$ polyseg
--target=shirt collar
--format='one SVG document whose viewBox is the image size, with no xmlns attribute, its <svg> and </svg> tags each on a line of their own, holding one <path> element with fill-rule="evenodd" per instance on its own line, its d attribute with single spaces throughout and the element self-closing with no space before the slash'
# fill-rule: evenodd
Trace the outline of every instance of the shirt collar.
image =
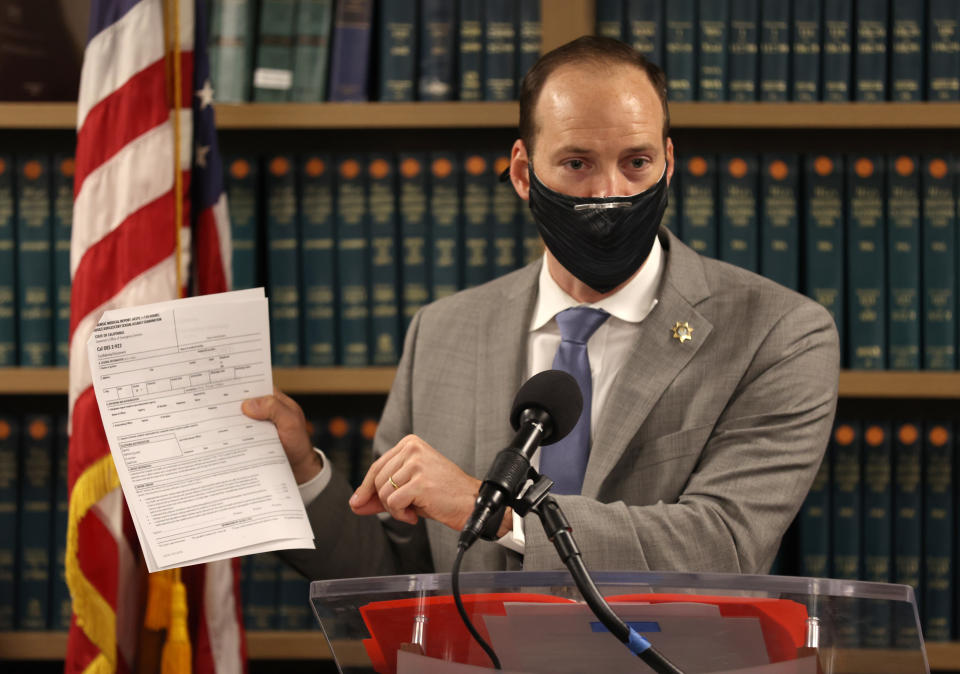
<svg viewBox="0 0 960 674">
<path fill-rule="evenodd" d="M 656 293 L 663 270 L 663 255 L 661 245 L 657 236 L 647 258 L 637 274 L 622 288 L 616 293 L 588 306 L 605 310 L 614 317 L 627 322 L 638 323 L 646 317 L 657 303 Z M 557 313 L 580 304 L 563 290 L 550 275 L 545 257 L 539 275 L 537 300 L 530 327 L 531 331 L 538 330 L 548 323 Z"/>
</svg>

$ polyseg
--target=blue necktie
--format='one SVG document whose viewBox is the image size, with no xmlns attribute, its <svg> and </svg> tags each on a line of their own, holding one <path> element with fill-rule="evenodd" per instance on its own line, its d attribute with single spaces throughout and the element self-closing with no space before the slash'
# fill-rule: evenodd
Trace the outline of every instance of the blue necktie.
<svg viewBox="0 0 960 674">
<path fill-rule="evenodd" d="M 559 494 L 580 494 L 590 450 L 592 384 L 590 367 L 587 350 L 587 342 L 592 335 L 609 316 L 608 312 L 588 307 L 573 307 L 555 315 L 561 334 L 561 341 L 553 362 L 553 368 L 567 372 L 575 378 L 580 387 L 583 398 L 583 409 L 578 423 L 568 435 L 557 443 L 544 447 L 541 451 L 541 472 L 555 481 L 553 492 Z"/>
</svg>

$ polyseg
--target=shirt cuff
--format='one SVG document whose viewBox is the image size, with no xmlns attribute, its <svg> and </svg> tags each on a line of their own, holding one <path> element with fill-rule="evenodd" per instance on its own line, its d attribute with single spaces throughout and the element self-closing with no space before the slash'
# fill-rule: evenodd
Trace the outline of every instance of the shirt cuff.
<svg viewBox="0 0 960 674">
<path fill-rule="evenodd" d="M 518 515 L 515 511 L 511 510 L 513 523 L 513 528 L 496 542 L 506 548 L 522 555 L 525 550 L 525 537 L 522 517 Z"/>
<path fill-rule="evenodd" d="M 304 505 L 308 504 L 318 497 L 330 481 L 332 474 L 332 465 L 325 455 L 321 450 L 314 448 L 314 450 L 322 459 L 323 466 L 320 472 L 315 476 L 303 484 L 297 485 Z"/>
</svg>

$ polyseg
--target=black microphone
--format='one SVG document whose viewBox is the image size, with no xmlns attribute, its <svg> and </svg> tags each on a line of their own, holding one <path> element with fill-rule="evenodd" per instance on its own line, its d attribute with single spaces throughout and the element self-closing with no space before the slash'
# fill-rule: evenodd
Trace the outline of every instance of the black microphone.
<svg viewBox="0 0 960 674">
<path fill-rule="evenodd" d="M 480 488 L 474 510 L 459 537 L 458 547 L 468 548 L 480 537 L 494 541 L 506 506 L 519 492 L 527 479 L 531 459 L 539 446 L 551 444 L 565 437 L 576 425 L 582 410 L 582 396 L 576 380 L 564 371 L 548 370 L 535 375 L 525 382 L 516 395 L 510 417 L 511 424 L 517 433 L 509 446 L 497 454 Z"/>
</svg>

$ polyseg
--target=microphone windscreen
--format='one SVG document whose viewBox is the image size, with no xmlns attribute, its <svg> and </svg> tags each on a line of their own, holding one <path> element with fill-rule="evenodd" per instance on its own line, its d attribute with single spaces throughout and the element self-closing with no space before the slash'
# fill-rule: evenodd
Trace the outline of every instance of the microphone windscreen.
<svg viewBox="0 0 960 674">
<path fill-rule="evenodd" d="M 512 408 L 510 420 L 514 429 L 519 430 L 521 415 L 525 409 L 538 408 L 548 413 L 553 423 L 553 429 L 549 436 L 544 439 L 543 445 L 551 444 L 565 437 L 576 425 L 582 410 L 582 395 L 576 380 L 568 373 L 558 370 L 546 370 L 535 375 L 525 382 L 517 393 Z"/>
</svg>

